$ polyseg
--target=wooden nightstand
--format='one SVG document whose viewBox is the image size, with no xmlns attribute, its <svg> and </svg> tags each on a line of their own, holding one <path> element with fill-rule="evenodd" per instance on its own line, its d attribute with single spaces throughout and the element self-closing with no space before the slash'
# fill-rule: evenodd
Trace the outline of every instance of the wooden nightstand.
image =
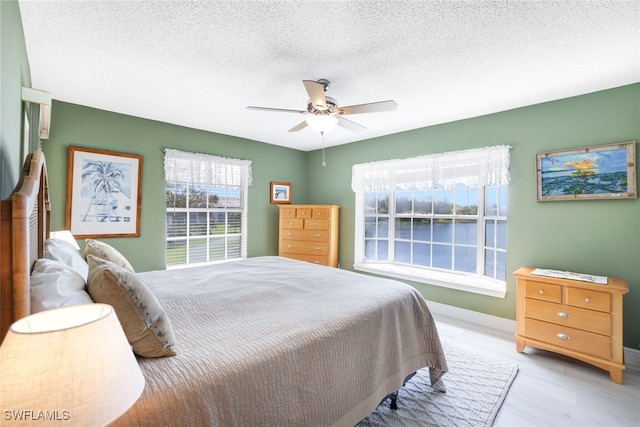
<svg viewBox="0 0 640 427">
<path fill-rule="evenodd" d="M 623 370 L 625 369 L 623 350 L 623 295 L 628 293 L 628 284 L 622 279 L 609 277 L 607 285 L 531 274 L 534 268 L 522 267 L 513 274 L 517 279 L 517 322 L 516 343 L 518 352 L 524 352 L 525 346 L 551 351 L 578 359 L 608 371 L 612 380 L 617 383 L 622 383 Z"/>
</svg>

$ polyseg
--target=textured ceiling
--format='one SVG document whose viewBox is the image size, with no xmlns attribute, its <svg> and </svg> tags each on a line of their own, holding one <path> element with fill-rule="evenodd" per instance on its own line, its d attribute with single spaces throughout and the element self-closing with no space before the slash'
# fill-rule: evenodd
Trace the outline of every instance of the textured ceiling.
<svg viewBox="0 0 640 427">
<path fill-rule="evenodd" d="M 304 118 L 300 115 L 246 110 L 248 105 L 305 110 L 308 97 L 301 80 L 329 79 L 332 83 L 327 93 L 342 106 L 392 99 L 398 103 L 397 111 L 347 116 L 369 129 L 356 134 L 338 126 L 325 136 L 327 147 L 625 85 L 640 81 L 640 0 L 622 1 L 194 1 L 49 1 L 21 0 L 21 10 L 33 87 L 51 92 L 53 99 L 303 150 L 321 148 L 323 140 L 308 127 L 297 133 L 286 132 Z M 52 133 L 55 129 L 55 109 L 52 118 Z"/>
</svg>

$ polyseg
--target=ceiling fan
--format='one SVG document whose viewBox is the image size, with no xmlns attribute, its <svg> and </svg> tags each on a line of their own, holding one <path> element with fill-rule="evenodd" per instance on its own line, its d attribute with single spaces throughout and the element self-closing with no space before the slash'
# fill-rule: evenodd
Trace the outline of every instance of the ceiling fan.
<svg viewBox="0 0 640 427">
<path fill-rule="evenodd" d="M 303 80 L 304 86 L 309 96 L 309 99 L 306 110 L 296 110 L 264 107 L 248 106 L 247 109 L 254 110 L 275 112 L 296 113 L 305 115 L 308 117 L 302 122 L 290 129 L 289 132 L 297 132 L 309 126 L 315 131 L 323 134 L 333 128 L 336 124 L 353 132 L 361 132 L 367 128 L 342 116 L 354 114 L 393 111 L 397 108 L 396 101 L 390 100 L 349 106 L 339 107 L 337 101 L 333 98 L 326 96 L 324 92 L 329 88 L 330 81 L 325 79 L 320 79 L 316 81 L 310 80 Z"/>
</svg>

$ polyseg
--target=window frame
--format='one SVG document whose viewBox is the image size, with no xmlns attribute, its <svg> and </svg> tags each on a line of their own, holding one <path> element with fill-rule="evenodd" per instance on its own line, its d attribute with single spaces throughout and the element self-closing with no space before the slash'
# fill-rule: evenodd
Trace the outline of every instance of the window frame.
<svg viewBox="0 0 640 427">
<path fill-rule="evenodd" d="M 467 273 L 450 270 L 445 270 L 395 262 L 395 228 L 394 220 L 399 217 L 395 214 L 395 192 L 389 192 L 389 212 L 385 215 L 389 218 L 388 243 L 388 258 L 394 261 L 388 261 L 366 260 L 365 252 L 365 191 L 357 191 L 356 196 L 355 246 L 354 269 L 360 271 L 449 288 L 485 295 L 502 298 L 506 297 L 506 281 L 484 276 L 485 258 L 486 221 L 496 217 L 480 214 L 485 211 L 484 197 L 479 198 L 483 203 L 479 203 L 477 221 L 478 229 L 476 243 L 477 268 L 482 272 Z M 426 216 L 426 218 L 443 217 L 455 217 L 454 215 L 437 215 L 432 217 Z M 507 215 L 498 217 L 506 221 Z M 455 248 L 455 241 L 450 244 Z M 468 216 L 456 217 L 466 219 Z M 484 194 L 484 190 L 478 193 Z"/>
<path fill-rule="evenodd" d="M 247 259 L 248 219 L 248 187 L 251 183 L 251 161 L 220 157 L 212 155 L 181 152 L 177 150 L 165 150 L 165 155 L 172 154 L 181 160 L 190 161 L 207 162 L 213 168 L 222 165 L 228 168 L 239 168 L 240 184 L 217 181 L 213 176 L 219 177 L 221 174 L 209 174 L 209 181 L 205 183 L 200 181 L 196 184 L 205 186 L 204 190 L 206 206 L 190 207 L 189 201 L 195 179 L 177 180 L 170 179 L 165 162 L 165 265 L 167 269 L 176 269 L 195 266 L 221 263 Z M 185 241 L 185 263 L 170 263 L 168 250 L 169 242 Z M 185 234 L 176 236 L 170 235 L 169 214 L 184 213 L 185 223 Z M 169 189 L 172 185 L 184 187 L 185 198 L 184 207 L 168 206 Z M 190 261 L 191 241 L 203 240 L 205 244 L 204 255 L 205 261 Z M 205 233 L 194 233 L 190 225 L 192 218 L 192 214 L 205 214 Z M 225 201 L 223 206 L 209 206 L 213 188 L 224 189 Z M 224 233 L 212 232 L 213 221 L 211 214 L 224 214 Z M 223 240 L 222 258 L 212 258 L 212 248 L 210 243 L 215 240 Z M 239 191 L 238 206 L 231 206 L 226 202 L 228 193 Z M 230 221 L 230 214 L 239 214 L 240 232 L 233 232 L 239 226 Z M 239 235 L 239 246 L 230 247 L 230 239 L 237 240 Z"/>
<path fill-rule="evenodd" d="M 404 181 L 394 181 L 395 170 L 402 170 L 402 160 L 397 160 L 359 165 L 354 165 L 354 178 L 352 185 L 355 195 L 354 269 L 360 271 L 454 289 L 501 298 L 506 297 L 506 270 L 498 271 L 496 261 L 498 256 L 505 257 L 503 268 L 506 269 L 506 234 L 501 242 L 497 240 L 499 222 L 504 221 L 503 231 L 506 233 L 508 193 L 508 147 L 490 147 L 502 149 L 506 148 L 506 162 L 494 162 L 498 167 L 491 177 L 503 174 L 498 180 L 487 179 L 478 173 L 477 185 L 474 183 L 475 175 L 467 170 L 462 172 L 463 179 L 475 184 L 461 186 L 462 191 L 472 189 L 478 192 L 478 211 L 476 215 L 465 215 L 455 214 L 454 210 L 446 214 L 436 214 L 433 203 L 434 197 L 432 192 L 431 198 L 432 208 L 429 214 L 416 214 L 413 208 L 410 214 L 397 214 L 396 193 L 412 193 L 412 207 L 415 201 L 415 192 L 423 190 L 436 191 L 443 189 L 449 191 L 457 189 L 450 179 L 447 183 L 448 187 L 442 187 L 441 182 L 431 181 L 430 187 L 424 188 L 424 181 L 411 183 Z M 470 273 L 455 271 L 455 237 L 447 244 L 451 246 L 451 269 L 432 268 L 433 260 L 429 259 L 429 266 L 425 266 L 395 261 L 396 229 L 395 221 L 399 218 L 425 218 L 429 219 L 442 218 L 455 220 L 473 219 L 476 224 L 476 272 Z M 366 234 L 367 219 L 372 217 L 379 218 L 388 218 L 388 236 L 381 238 L 387 242 L 387 260 L 367 259 L 366 251 L 369 238 Z M 496 190 L 496 212 L 489 212 L 487 204 L 487 188 Z M 377 213 L 380 194 L 388 194 L 388 211 L 385 215 Z M 376 214 L 369 214 L 366 198 L 368 193 L 376 193 Z M 494 232 L 493 246 L 488 245 L 486 236 L 487 224 L 492 220 L 496 226 Z M 493 251 L 492 277 L 486 276 L 485 271 L 488 251 Z M 456 155 L 467 155 L 469 152 L 453 152 L 451 159 L 457 159 Z M 425 157 L 409 159 L 408 164 L 415 165 L 417 161 Z M 422 176 L 436 176 L 438 172 L 434 170 Z M 429 235 L 430 241 L 424 242 L 433 245 L 435 236 Z M 415 242 L 412 235 L 410 239 L 399 239 L 402 241 Z M 430 165 L 432 159 L 427 159 L 424 164 Z M 489 161 L 493 161 L 492 154 L 488 154 Z M 504 280 L 495 277 L 504 275 Z M 444 153 L 438 156 L 446 156 L 450 153 Z M 451 201 L 455 204 L 455 194 Z M 505 210 L 501 211 L 500 206 L 504 206 Z M 407 185 L 414 187 L 407 190 Z"/>
</svg>

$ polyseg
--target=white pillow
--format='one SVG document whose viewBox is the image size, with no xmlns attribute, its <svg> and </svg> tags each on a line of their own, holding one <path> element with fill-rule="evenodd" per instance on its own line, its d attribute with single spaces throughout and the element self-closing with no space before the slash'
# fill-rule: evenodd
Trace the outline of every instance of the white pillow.
<svg viewBox="0 0 640 427">
<path fill-rule="evenodd" d="M 93 301 L 85 289 L 85 280 L 73 269 L 67 265 L 59 261 L 44 258 L 36 260 L 30 278 L 31 314 L 50 309 L 74 305 L 93 303 Z"/>
<path fill-rule="evenodd" d="M 76 248 L 70 243 L 64 240 L 55 238 L 50 238 L 45 241 L 44 249 L 45 251 L 45 258 L 59 261 L 67 265 L 76 271 L 84 280 L 86 282 L 88 274 L 88 264 L 78 249 Z"/>
</svg>

